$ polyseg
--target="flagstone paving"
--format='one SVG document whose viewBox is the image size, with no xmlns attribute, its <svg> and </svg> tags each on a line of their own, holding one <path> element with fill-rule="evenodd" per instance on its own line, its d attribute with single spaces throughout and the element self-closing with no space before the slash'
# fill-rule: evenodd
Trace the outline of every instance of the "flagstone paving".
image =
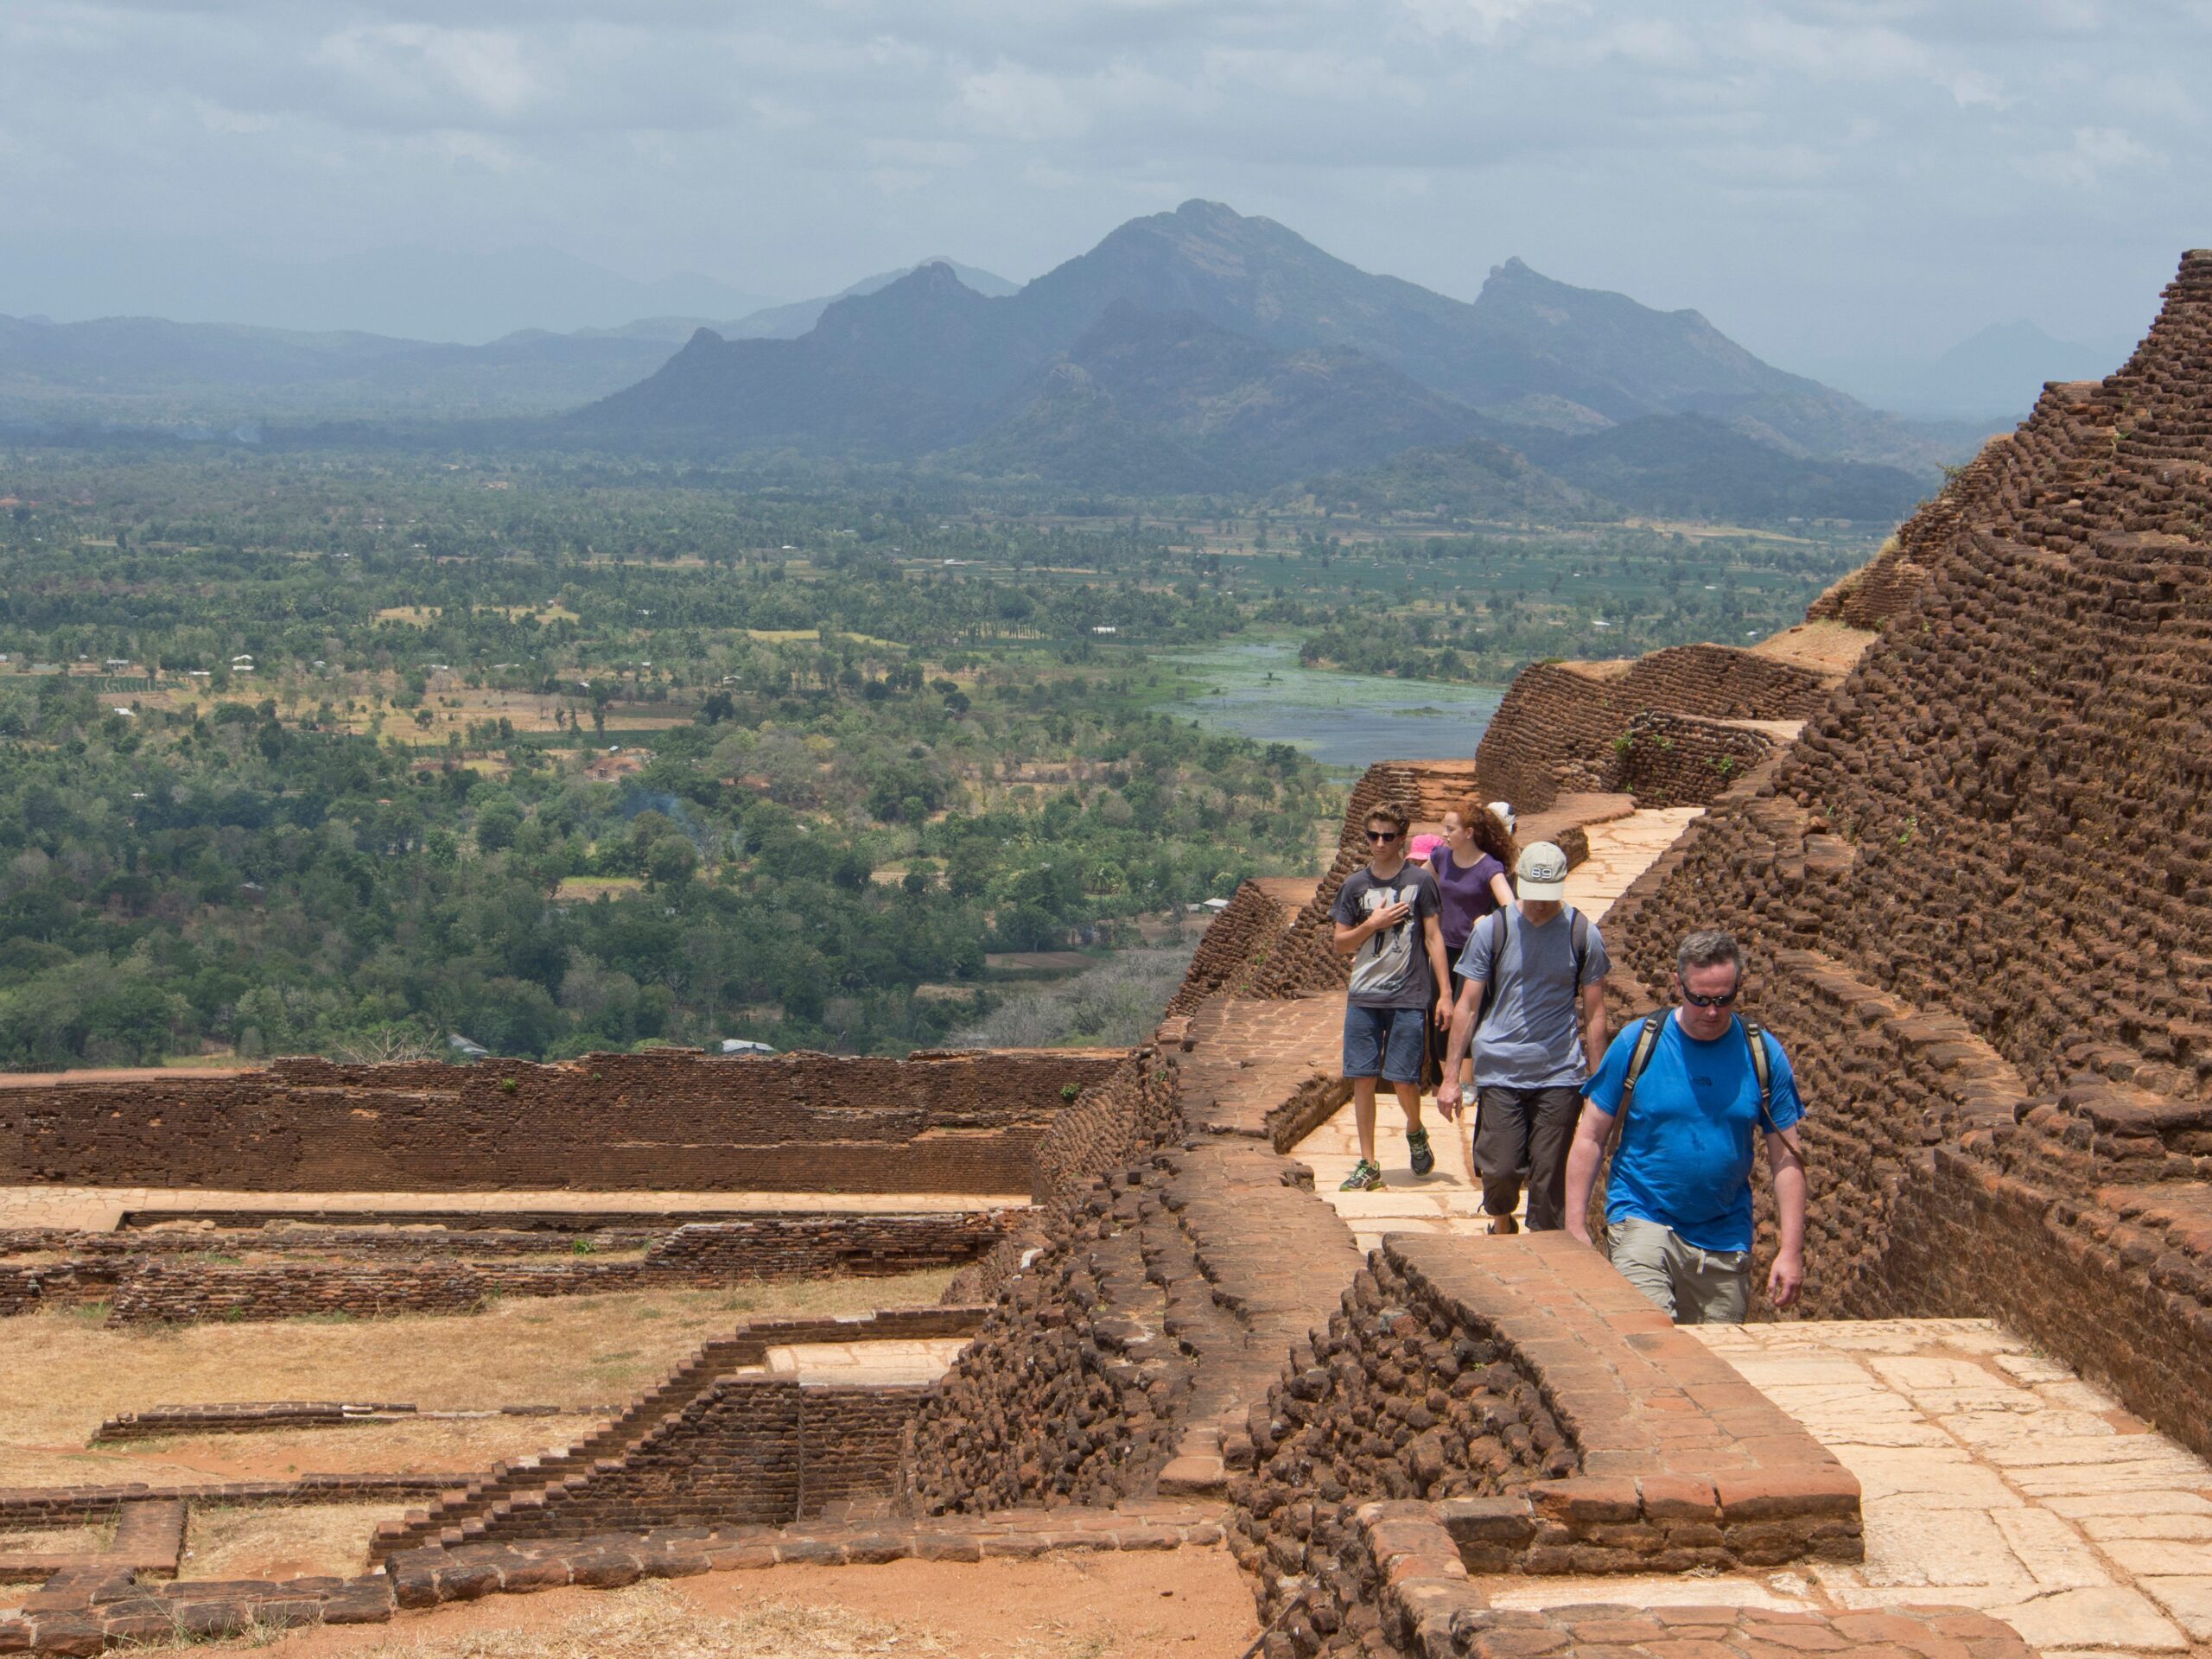
<svg viewBox="0 0 2212 1659">
<path fill-rule="evenodd" d="M 1819 1568 L 1817 1595 L 1847 1611 L 1937 1602 L 1980 1610 L 2003 1620 L 2044 1655 L 2183 1653 L 2212 1642 L 2212 1466 L 2125 1412 L 2113 1399 L 1991 1321 L 1908 1320 L 1688 1327 L 1827 1446 L 1862 1483 L 1866 1557 L 1862 1565 Z"/>
<path fill-rule="evenodd" d="M 1662 854 L 1705 810 L 1700 806 L 1640 809 L 1619 817 L 1590 823 L 1583 827 L 1589 846 L 1589 856 L 1570 870 L 1567 882 L 1566 900 L 1594 919 L 1601 920 L 1615 899 Z"/>
</svg>

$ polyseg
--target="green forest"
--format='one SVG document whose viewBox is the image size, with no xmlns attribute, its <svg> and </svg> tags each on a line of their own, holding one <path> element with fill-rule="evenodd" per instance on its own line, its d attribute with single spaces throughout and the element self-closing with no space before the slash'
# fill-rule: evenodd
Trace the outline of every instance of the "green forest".
<svg viewBox="0 0 2212 1659">
<path fill-rule="evenodd" d="M 1217 502 L 1042 501 L 830 487 L 568 460 L 512 465 L 452 457 L 41 448 L 0 452 L 0 1066 L 32 1070 L 213 1056 L 442 1054 L 457 1033 L 496 1053 L 536 1056 L 732 1038 L 848 1052 L 899 1052 L 958 1037 L 1015 993 L 995 954 L 1187 946 L 1175 918 L 1254 874 L 1309 870 L 1343 784 L 1294 747 L 1208 732 L 1162 709 L 1184 688 L 1169 651 L 1242 635 L 1298 638 L 1309 661 L 1363 672 L 1499 682 L 1529 658 L 1769 631 L 1871 550 L 1838 540 L 1684 538 L 1640 530 L 1443 537 Z M 1071 995 L 1057 1027 L 1027 990 L 1022 1030 L 1046 1040 L 1127 1040 L 1091 1010 L 1143 998 Z"/>
</svg>

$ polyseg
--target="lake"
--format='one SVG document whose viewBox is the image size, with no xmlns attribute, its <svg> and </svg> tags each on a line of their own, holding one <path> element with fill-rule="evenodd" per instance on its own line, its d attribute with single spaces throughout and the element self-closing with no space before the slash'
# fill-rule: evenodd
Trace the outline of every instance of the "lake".
<svg viewBox="0 0 2212 1659">
<path fill-rule="evenodd" d="M 1237 643 L 1160 652 L 1155 657 L 1203 688 L 1165 707 L 1209 728 L 1230 731 L 1261 741 L 1290 742 L 1327 766 L 1359 770 L 1379 760 L 1471 759 L 1503 695 L 1499 689 L 1311 670 L 1300 665 L 1296 640 Z"/>
</svg>

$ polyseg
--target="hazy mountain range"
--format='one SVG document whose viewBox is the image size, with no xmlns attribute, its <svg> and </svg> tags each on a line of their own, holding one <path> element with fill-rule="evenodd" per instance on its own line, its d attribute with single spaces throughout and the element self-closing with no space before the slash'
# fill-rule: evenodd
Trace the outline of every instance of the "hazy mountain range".
<svg viewBox="0 0 2212 1659">
<path fill-rule="evenodd" d="M 1732 485 L 1703 492 L 1716 513 L 1739 499 L 1765 517 L 1894 516 L 1972 442 L 1923 429 L 1761 362 L 1693 312 L 1659 313 L 1618 295 L 1572 288 L 1509 260 L 1467 303 L 1339 261 L 1276 223 L 1196 201 L 1122 226 L 1096 246 L 1007 296 L 979 295 L 940 263 L 827 307 L 810 332 L 792 340 L 728 340 L 703 328 L 652 376 L 556 423 L 573 442 L 620 449 L 795 453 L 899 461 L 1116 490 L 1264 490 L 1388 462 L 1412 449 L 1459 455 L 1452 512 L 1564 512 L 1573 502 L 1656 513 L 1698 497 L 1692 476 L 1706 461 Z M 1470 442 L 1487 446 L 1489 493 L 1477 502 L 1465 464 Z"/>
<path fill-rule="evenodd" d="M 1509 259 L 1468 302 L 1346 264 L 1273 221 L 1197 200 L 1122 225 L 1092 248 L 1023 286 L 943 259 L 865 279 L 834 296 L 754 309 L 726 322 L 670 311 L 613 327 L 520 331 L 480 346 L 131 318 L 67 324 L 0 318 L 0 419 L 306 423 L 327 418 L 442 423 L 442 441 L 468 440 L 455 419 L 497 416 L 480 441 L 729 457 L 795 454 L 1121 491 L 1281 491 L 1322 482 L 1346 499 L 1418 501 L 1471 515 L 1625 512 L 1762 517 L 1895 517 L 1988 428 L 1914 424 L 1760 360 L 1693 311 L 1658 312 L 1621 295 L 1571 287 Z"/>
<path fill-rule="evenodd" d="M 1814 365 L 1827 378 L 1871 403 L 1914 416 L 1938 418 L 2024 415 L 2048 381 L 2099 379 L 2121 367 L 2138 343 L 2133 337 L 2082 342 L 2056 340 L 2031 321 L 2017 320 L 1989 326 L 1932 359 L 1854 359 Z"/>
</svg>

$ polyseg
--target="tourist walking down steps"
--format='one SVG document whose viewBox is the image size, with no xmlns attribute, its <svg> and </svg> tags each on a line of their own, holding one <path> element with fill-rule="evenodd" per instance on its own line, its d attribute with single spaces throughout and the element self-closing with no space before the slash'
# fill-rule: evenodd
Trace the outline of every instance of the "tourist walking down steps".
<svg viewBox="0 0 2212 1659">
<path fill-rule="evenodd" d="M 1607 1038 L 1602 982 L 1611 966 L 1598 926 L 1564 902 L 1567 859 L 1556 844 L 1540 841 L 1522 850 L 1516 868 L 1517 901 L 1473 927 L 1458 967 L 1463 981 L 1452 1018 L 1437 1105 L 1447 1117 L 1457 1117 L 1461 1095 L 1458 1066 L 1472 1042 L 1477 1109 L 1472 1152 L 1493 1233 L 1514 1233 L 1524 1169 L 1529 1185 L 1528 1223 L 1532 1230 L 1557 1230 L 1563 1224 L 1567 1154 L 1582 1107 L 1581 1084 Z"/>
<path fill-rule="evenodd" d="M 1747 1312 L 1754 1218 L 1751 1178 L 1755 1141 L 1764 1136 L 1774 1184 L 1779 1248 L 1767 1281 L 1770 1299 L 1777 1309 L 1792 1305 L 1803 1283 L 1806 1179 L 1796 1127 L 1804 1114 L 1788 1058 L 1777 1039 L 1732 1012 L 1744 979 L 1741 952 L 1729 933 L 1709 929 L 1691 933 L 1679 945 L 1674 983 L 1679 1006 L 1629 1023 L 1586 1085 L 1587 1100 L 1570 1157 L 1566 1196 L 1567 1228 L 1588 1243 L 1587 1207 L 1607 1142 L 1618 1127 L 1606 1202 L 1608 1255 L 1626 1278 L 1678 1324 L 1742 1323 Z"/>
<path fill-rule="evenodd" d="M 1439 920 L 1441 900 L 1429 870 L 1405 857 L 1411 816 L 1394 804 L 1372 810 L 1364 821 L 1370 861 L 1345 879 L 1332 909 L 1335 949 L 1352 957 L 1343 1038 L 1343 1076 L 1352 1083 L 1360 1157 L 1341 1187 L 1346 1191 L 1375 1190 L 1384 1185 L 1376 1147 L 1376 1096 L 1377 1076 L 1392 1085 L 1405 1117 L 1412 1169 L 1419 1176 L 1433 1169 L 1434 1156 L 1421 1121 L 1420 1093 L 1432 1014 L 1440 1023 L 1448 1017 L 1447 968 Z"/>
<path fill-rule="evenodd" d="M 1518 858 L 1504 802 L 1484 804 L 1471 794 L 1443 816 L 1443 834 L 1425 856 L 1438 885 L 1441 904 L 1440 922 L 1447 962 L 1458 964 L 1474 926 L 1484 918 L 1514 903 L 1514 894 L 1506 874 Z M 1430 1031 L 1437 1080 L 1443 1080 L 1449 1026 L 1438 1023 Z M 1449 988 L 1455 1005 L 1464 985 L 1455 965 Z M 1416 837 L 1414 856 L 1422 856 L 1421 841 Z"/>
</svg>

